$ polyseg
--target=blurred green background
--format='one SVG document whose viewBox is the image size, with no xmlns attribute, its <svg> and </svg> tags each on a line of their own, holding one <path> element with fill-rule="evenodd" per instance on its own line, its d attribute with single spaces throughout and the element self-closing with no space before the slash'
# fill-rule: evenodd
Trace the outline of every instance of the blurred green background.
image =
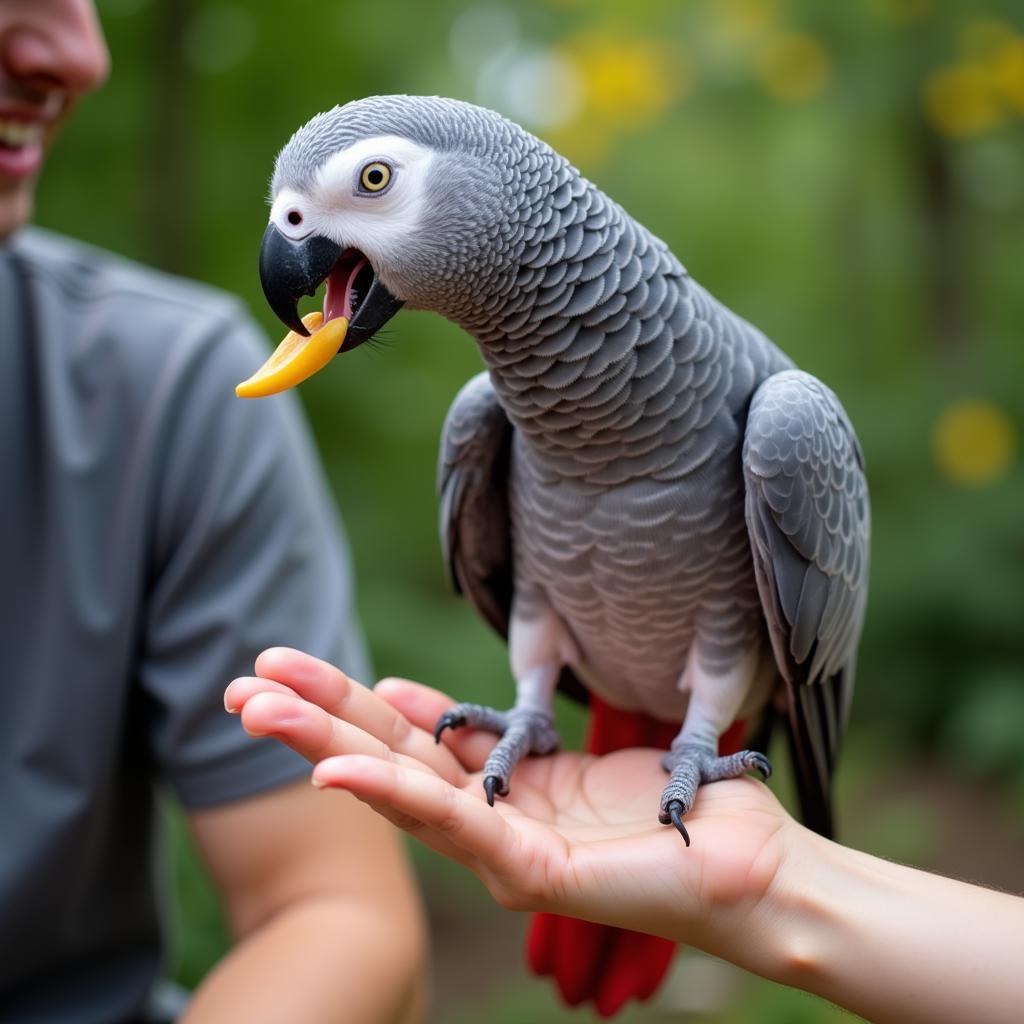
<svg viewBox="0 0 1024 1024">
<path fill-rule="evenodd" d="M 241 294 L 275 341 L 283 331 L 262 302 L 255 270 L 272 159 L 292 131 L 317 111 L 362 95 L 385 92 L 442 93 L 494 106 L 546 138 L 672 247 L 697 279 L 837 391 L 856 425 L 867 456 L 874 515 L 872 585 L 850 736 L 839 779 L 843 840 L 863 849 L 1019 891 L 1024 887 L 1024 490 L 1020 445 L 1024 419 L 1024 17 L 1017 1 L 870 0 L 841 4 L 761 0 L 480 2 L 457 0 L 344 3 L 327 0 L 101 0 L 99 7 L 113 55 L 113 80 L 79 110 L 41 184 L 39 223 Z M 433 477 L 437 438 L 447 403 L 480 362 L 472 342 L 438 317 L 403 312 L 381 346 L 365 346 L 301 387 L 351 539 L 359 580 L 359 605 L 380 674 L 407 674 L 469 699 L 509 702 L 511 689 L 502 646 L 448 591 L 436 537 Z M 431 855 L 414 850 L 435 928 L 435 1021 L 510 1022 L 589 1019 L 560 1009 L 548 985 L 527 976 L 518 947 L 525 920 L 495 908 L 475 881 Z M 686 954 L 662 995 L 622 1020 L 829 1021 L 840 1017 L 832 1007 Z M 224 927 L 180 828 L 175 840 L 179 901 L 177 973 L 192 983 L 224 946 Z M 563 735 L 578 743 L 582 717 L 563 705 Z"/>
</svg>

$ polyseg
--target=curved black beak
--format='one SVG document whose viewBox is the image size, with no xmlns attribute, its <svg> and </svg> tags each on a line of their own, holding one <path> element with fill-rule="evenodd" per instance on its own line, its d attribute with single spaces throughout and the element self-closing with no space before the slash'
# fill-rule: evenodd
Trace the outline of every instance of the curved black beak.
<svg viewBox="0 0 1024 1024">
<path fill-rule="evenodd" d="M 298 314 L 298 301 L 304 295 L 313 295 L 330 272 L 342 251 L 341 247 L 332 241 L 319 235 L 312 235 L 298 242 L 288 239 L 271 223 L 265 231 L 260 249 L 259 270 L 262 288 L 272 310 L 289 329 L 303 336 L 309 335 Z"/>
<path fill-rule="evenodd" d="M 344 251 L 335 242 L 316 234 L 297 242 L 289 239 L 271 223 L 265 231 L 260 250 L 259 269 L 262 288 L 272 310 L 289 329 L 303 336 L 310 336 L 298 313 L 298 302 L 303 295 L 313 295 L 335 266 Z M 342 350 L 348 351 L 371 338 L 405 303 L 398 299 L 373 275 L 365 294 L 361 297 L 349 323 Z M 363 265 L 369 274 L 369 265 L 364 260 Z"/>
</svg>

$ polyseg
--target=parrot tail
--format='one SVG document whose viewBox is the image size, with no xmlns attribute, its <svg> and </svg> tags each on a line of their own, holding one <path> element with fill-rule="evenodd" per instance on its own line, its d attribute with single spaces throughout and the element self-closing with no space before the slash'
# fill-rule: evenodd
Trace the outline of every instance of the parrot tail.
<svg viewBox="0 0 1024 1024">
<path fill-rule="evenodd" d="M 600 1017 L 612 1017 L 632 998 L 642 1002 L 652 996 L 668 972 L 677 944 L 660 937 L 541 912 L 532 918 L 526 951 L 529 968 L 537 975 L 553 977 L 564 1001 L 572 1007 L 591 1000 Z M 591 693 L 589 697 L 590 723 L 586 751 L 600 755 L 628 747 L 650 747 L 668 749 L 680 726 L 613 708 Z M 737 721 L 720 739 L 719 751 L 722 755 L 740 750 L 745 724 Z"/>
</svg>

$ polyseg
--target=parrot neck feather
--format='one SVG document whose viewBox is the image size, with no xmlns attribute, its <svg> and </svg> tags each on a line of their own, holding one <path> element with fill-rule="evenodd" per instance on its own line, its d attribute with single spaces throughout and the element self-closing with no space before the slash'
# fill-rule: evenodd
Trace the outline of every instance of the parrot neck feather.
<svg viewBox="0 0 1024 1024">
<path fill-rule="evenodd" d="M 634 221 L 620 207 L 575 173 L 563 188 L 546 194 L 547 208 L 529 213 L 537 228 L 525 236 L 513 286 L 491 298 L 489 305 L 462 319 L 462 324 L 476 339 L 500 401 L 537 466 L 559 476 L 606 487 L 653 474 L 666 479 L 691 473 L 712 454 L 716 432 L 710 427 L 718 412 L 729 412 L 729 394 L 738 374 L 749 383 L 787 361 L 762 335 L 722 306 L 693 280 L 663 242 Z"/>
</svg>

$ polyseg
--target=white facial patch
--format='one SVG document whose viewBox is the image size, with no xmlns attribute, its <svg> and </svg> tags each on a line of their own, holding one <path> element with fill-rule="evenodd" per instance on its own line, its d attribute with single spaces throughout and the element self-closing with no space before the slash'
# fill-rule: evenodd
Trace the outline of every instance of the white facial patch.
<svg viewBox="0 0 1024 1024">
<path fill-rule="evenodd" d="M 274 200 L 270 219 L 288 238 L 299 239 L 311 234 L 324 235 L 342 246 L 358 248 L 373 260 L 399 247 L 420 224 L 424 207 L 427 177 L 434 152 L 400 136 L 380 136 L 363 140 L 335 154 L 318 170 L 315 184 L 308 197 L 284 188 Z M 359 182 L 362 169 L 376 161 L 390 167 L 391 177 L 387 187 L 378 193 L 360 190 Z"/>
</svg>

